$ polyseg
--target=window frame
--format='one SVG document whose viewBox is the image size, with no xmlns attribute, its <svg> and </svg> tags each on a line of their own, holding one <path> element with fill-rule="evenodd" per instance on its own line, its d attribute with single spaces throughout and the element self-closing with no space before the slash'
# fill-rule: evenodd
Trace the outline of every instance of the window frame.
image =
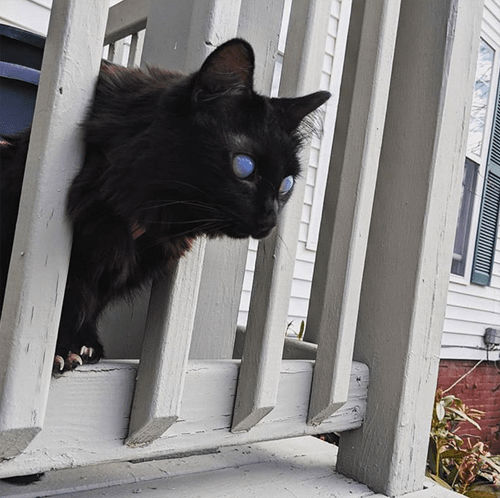
<svg viewBox="0 0 500 498">
<path fill-rule="evenodd" d="M 499 82 L 500 76 L 500 45 L 485 33 L 481 33 L 481 39 L 491 47 L 494 51 L 492 68 L 491 85 L 486 111 L 483 141 L 483 145 L 480 156 L 466 151 L 465 160 L 467 158 L 478 165 L 473 205 L 471 211 L 468 241 L 466 248 L 466 258 L 463 276 L 456 274 L 450 272 L 450 282 L 466 285 L 471 285 L 472 268 L 475 252 L 476 240 L 478 232 L 480 212 L 481 208 L 490 142 L 497 98 L 497 94 L 500 90 Z"/>
</svg>

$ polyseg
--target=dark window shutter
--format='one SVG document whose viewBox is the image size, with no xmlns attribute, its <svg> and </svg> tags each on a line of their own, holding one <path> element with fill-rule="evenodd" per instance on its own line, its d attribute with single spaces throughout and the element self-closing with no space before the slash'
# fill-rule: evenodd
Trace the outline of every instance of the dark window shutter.
<svg viewBox="0 0 500 498">
<path fill-rule="evenodd" d="M 500 203 L 500 93 L 497 97 L 490 147 L 488 154 L 488 158 L 478 228 L 472 271 L 471 282 L 480 285 L 490 285 L 495 253 Z"/>
</svg>

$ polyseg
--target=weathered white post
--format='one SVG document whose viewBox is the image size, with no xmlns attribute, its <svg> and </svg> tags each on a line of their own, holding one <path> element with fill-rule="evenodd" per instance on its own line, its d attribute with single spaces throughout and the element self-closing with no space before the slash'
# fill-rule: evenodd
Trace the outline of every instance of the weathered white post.
<svg viewBox="0 0 500 498">
<path fill-rule="evenodd" d="M 0 459 L 12 457 L 20 453 L 42 428 L 48 394 L 59 320 L 64 294 L 71 244 L 71 231 L 65 217 L 65 201 L 67 188 L 83 159 L 81 124 L 92 96 L 99 68 L 109 2 L 100 0 L 55 0 L 53 4 L 36 105 L 19 214 L 0 329 Z"/>
<path fill-rule="evenodd" d="M 339 471 L 365 483 L 376 491 L 392 497 L 422 489 L 447 290 L 463 166 L 467 125 L 469 118 L 482 9 L 481 0 L 402 0 L 390 93 L 361 295 L 354 358 L 370 366 L 370 375 L 367 414 L 362 428 L 342 435 L 337 467 Z M 360 137 L 366 132 L 359 128 Z"/>
<path fill-rule="evenodd" d="M 152 290 L 145 335 L 131 417 L 128 444 L 132 446 L 147 444 L 162 435 L 178 418 L 201 278 L 204 255 L 205 240 L 196 242 L 190 254 L 178 262 L 175 278 L 171 281 L 155 282 Z M 141 64 L 154 64 L 161 67 L 178 69 L 189 72 L 198 68 L 213 47 L 234 36 L 237 30 L 241 0 L 226 1 L 214 0 L 203 2 L 188 0 L 181 2 L 165 2 L 161 0 L 152 0 L 149 12 Z"/>
<path fill-rule="evenodd" d="M 305 188 L 305 174 L 295 185 L 293 197 L 284 209 L 277 227 L 269 237 L 259 243 L 248 322 L 236 397 L 232 432 L 248 431 L 274 408 L 278 391 L 282 354 L 295 259 Z M 303 95 L 319 88 L 330 10 L 330 2 L 326 0 L 301 0 L 293 3 L 285 53 L 280 91 L 280 96 L 292 96 Z M 303 162 L 307 163 L 309 148 L 303 154 Z"/>
<path fill-rule="evenodd" d="M 306 340 L 318 344 L 308 421 L 312 425 L 318 424 L 344 404 L 347 400 L 360 292 L 380 153 L 385 120 L 398 22 L 400 0 L 385 0 L 370 2 L 354 2 L 352 8 L 350 34 L 347 47 L 350 57 L 344 69 L 338 115 L 325 198 L 307 323 Z"/>
<path fill-rule="evenodd" d="M 225 239 L 207 241 L 200 287 L 200 299 L 194 324 L 190 358 L 195 359 L 232 359 L 237 320 L 243 284 L 244 272 L 249 245 L 248 240 L 233 240 Z M 257 91 L 270 95 L 272 79 L 278 48 L 278 38 L 283 12 L 283 0 L 270 2 L 266 0 L 241 0 L 237 29 L 233 34 L 250 42 L 254 48 L 256 59 L 256 66 L 254 84 Z M 213 44 L 219 44 L 231 37 L 227 31 L 220 31 Z M 226 11 L 229 2 L 223 2 Z"/>
</svg>

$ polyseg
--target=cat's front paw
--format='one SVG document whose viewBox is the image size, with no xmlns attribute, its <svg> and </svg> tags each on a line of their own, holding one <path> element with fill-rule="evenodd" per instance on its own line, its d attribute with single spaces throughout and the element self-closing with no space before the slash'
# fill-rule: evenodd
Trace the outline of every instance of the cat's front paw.
<svg viewBox="0 0 500 498">
<path fill-rule="evenodd" d="M 101 359 L 102 355 L 95 350 L 94 348 L 83 345 L 80 349 L 79 354 L 70 351 L 65 355 L 60 355 L 56 354 L 54 359 L 53 370 L 53 374 L 60 374 L 66 371 L 73 370 L 79 366 L 90 363 L 96 363 Z"/>
</svg>

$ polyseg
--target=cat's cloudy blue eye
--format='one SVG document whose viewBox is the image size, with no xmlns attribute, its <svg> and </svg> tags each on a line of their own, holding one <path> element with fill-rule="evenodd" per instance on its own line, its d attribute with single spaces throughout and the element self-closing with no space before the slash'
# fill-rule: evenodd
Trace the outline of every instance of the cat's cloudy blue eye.
<svg viewBox="0 0 500 498">
<path fill-rule="evenodd" d="M 292 188 L 294 184 L 294 180 L 293 176 L 292 176 L 285 177 L 280 186 L 279 192 L 283 195 L 289 193 Z"/>
<path fill-rule="evenodd" d="M 234 157 L 233 162 L 233 171 L 236 176 L 241 179 L 248 178 L 253 172 L 255 168 L 254 162 L 252 158 L 246 155 L 239 154 Z"/>
</svg>

